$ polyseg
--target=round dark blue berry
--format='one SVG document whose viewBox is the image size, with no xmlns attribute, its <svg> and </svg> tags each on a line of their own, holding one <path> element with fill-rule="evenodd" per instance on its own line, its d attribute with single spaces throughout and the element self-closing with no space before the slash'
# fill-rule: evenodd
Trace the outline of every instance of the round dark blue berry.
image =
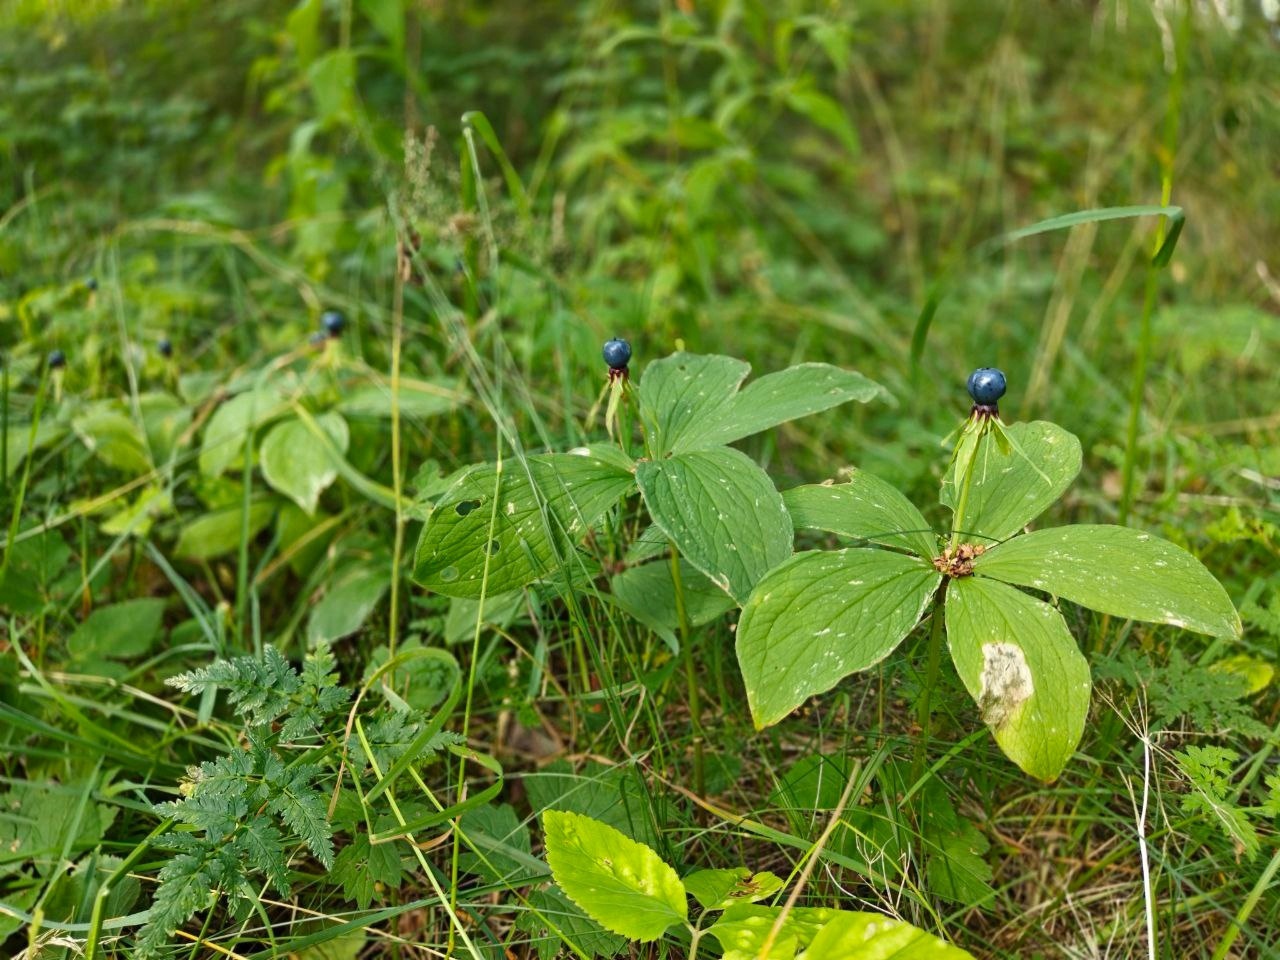
<svg viewBox="0 0 1280 960">
<path fill-rule="evenodd" d="M 622 339 L 614 338 L 605 343 L 602 350 L 602 357 L 612 370 L 621 370 L 626 368 L 632 356 L 632 351 L 628 342 Z"/>
<path fill-rule="evenodd" d="M 48 368 L 56 370 L 65 367 L 66 363 L 66 357 L 63 351 L 59 349 L 54 349 L 48 354 L 47 361 Z"/>
<path fill-rule="evenodd" d="M 171 358 L 173 354 L 173 345 L 170 339 L 166 336 L 161 338 L 158 342 L 157 347 L 159 354 L 166 359 Z"/>
<path fill-rule="evenodd" d="M 340 337 L 346 325 L 346 318 L 342 313 L 334 310 L 330 310 L 322 314 L 321 319 L 321 325 L 325 333 L 331 338 L 335 339 Z"/>
<path fill-rule="evenodd" d="M 979 368 L 970 375 L 967 383 L 968 391 L 974 402 L 981 405 L 995 405 L 1006 392 L 1006 378 L 1001 370 L 994 368 Z"/>
<path fill-rule="evenodd" d="M 85 281 L 85 287 L 91 292 L 98 290 L 98 282 L 95 277 L 90 276 Z"/>
</svg>

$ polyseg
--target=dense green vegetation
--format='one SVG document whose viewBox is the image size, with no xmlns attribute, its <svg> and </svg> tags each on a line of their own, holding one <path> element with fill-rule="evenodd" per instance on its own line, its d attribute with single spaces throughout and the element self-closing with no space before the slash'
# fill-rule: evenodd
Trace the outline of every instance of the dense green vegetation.
<svg viewBox="0 0 1280 960">
<path fill-rule="evenodd" d="M 883 957 L 898 936 L 909 956 L 1250 958 L 1272 956 L 1280 940 L 1280 697 L 1280 378 L 1280 28 L 1268 3 L 898 2 L 427 3 L 410 0 L 10 1 L 0 15 L 0 957 L 182 957 Z M 990 435 L 988 456 L 1010 458 L 1042 511 L 987 534 L 1120 525 L 1167 540 L 1130 606 L 1116 607 L 1105 569 L 999 589 L 1066 625 L 1094 685 L 1064 707 L 1087 718 L 1048 748 L 1013 741 L 959 657 L 943 670 L 941 602 L 902 620 L 873 661 L 847 663 L 793 701 L 740 659 L 744 646 L 777 651 L 760 610 L 804 563 L 916 564 L 897 548 L 970 565 L 954 630 L 974 629 L 981 572 L 1013 561 L 956 552 L 960 494 L 970 371 L 992 365 L 1008 374 L 1000 410 L 1018 449 Z M 821 516 L 820 483 L 852 477 L 924 516 L 903 542 Z M 710 550 L 684 527 L 672 463 L 684 455 L 742 478 Z M 1051 430 L 1079 437 L 1079 475 L 1029 440 Z M 658 382 L 702 363 L 689 391 L 726 399 L 715 415 Z M 612 336 L 630 342 L 629 380 L 611 379 L 600 348 Z M 805 362 L 775 410 L 750 386 Z M 613 914 L 591 891 L 614 881 L 624 890 Z M 797 593 L 834 610 L 849 592 Z"/>
</svg>

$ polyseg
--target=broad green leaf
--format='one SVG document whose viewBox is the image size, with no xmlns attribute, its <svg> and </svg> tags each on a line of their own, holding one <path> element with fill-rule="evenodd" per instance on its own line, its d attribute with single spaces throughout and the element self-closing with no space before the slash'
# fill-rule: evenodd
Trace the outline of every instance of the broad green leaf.
<svg viewBox="0 0 1280 960">
<path fill-rule="evenodd" d="M 13 476 L 22 464 L 27 455 L 29 444 L 33 454 L 61 439 L 66 432 L 66 427 L 47 416 L 37 424 L 33 437 L 30 423 L 16 422 L 9 422 L 5 443 L 5 462 L 6 476 Z"/>
<path fill-rule="evenodd" d="M 714 420 L 729 407 L 740 385 L 750 371 L 750 365 L 736 358 L 714 355 L 701 355 L 679 352 L 647 364 L 638 391 L 642 419 L 650 433 L 650 440 L 657 456 L 672 451 L 687 437 L 696 436 L 709 420 Z"/>
<path fill-rule="evenodd" d="M 587 957 L 616 957 L 626 945 L 625 939 L 602 928 L 553 886 L 543 889 L 534 889 L 528 896 L 529 910 L 520 911 L 515 922 L 515 929 L 527 936 L 529 949 L 536 952 L 538 960 L 555 960 L 563 956 L 562 949 L 565 943 L 571 943 Z"/>
<path fill-rule="evenodd" d="M 974 573 L 1047 592 L 1098 611 L 1120 617 L 1166 624 L 1214 636 L 1237 637 L 1242 631 L 1240 619 L 1226 591 L 1198 559 L 1171 542 L 1131 528 L 1111 525 L 1075 525 L 1037 531 L 1012 539 L 984 553 L 974 563 Z"/>
<path fill-rule="evenodd" d="M 309 426 L 298 419 L 288 419 L 273 426 L 262 441 L 259 456 L 263 476 L 272 487 L 292 500 L 310 516 L 314 515 L 319 496 L 338 476 L 338 466 L 325 445 L 317 443 Z M 349 443 L 349 430 L 345 420 L 338 414 L 331 412 L 316 416 L 316 421 L 340 453 L 345 454 Z"/>
<path fill-rule="evenodd" d="M 308 643 L 313 646 L 322 642 L 332 642 L 356 632 L 361 628 L 390 585 L 390 563 L 361 564 L 350 567 L 337 574 L 327 586 L 321 599 L 312 607 L 307 626 Z"/>
<path fill-rule="evenodd" d="M 796 529 L 814 529 L 894 547 L 908 549 L 924 558 L 931 558 L 939 553 L 937 538 L 920 511 L 892 485 L 865 471 L 855 470 L 847 483 L 802 486 L 783 492 L 784 501 Z"/>
<path fill-rule="evenodd" d="M 811 696 L 829 690 L 849 674 L 870 667 L 890 653 L 921 619 L 941 579 L 928 561 L 877 549 L 849 548 L 844 550 L 803 552 L 769 573 L 758 585 L 745 604 L 736 635 L 736 651 L 753 719 L 758 729 L 776 723 Z"/>
<path fill-rule="evenodd" d="M 399 403 L 400 415 L 405 418 L 427 418 L 456 409 L 465 398 L 454 383 L 437 383 L 429 381 L 405 380 L 400 384 Z M 354 417 L 367 417 L 390 418 L 392 414 L 392 397 L 389 385 L 377 384 L 364 384 L 345 392 L 337 408 L 341 413 Z"/>
<path fill-rule="evenodd" d="M 174 549 L 176 555 L 193 559 L 202 560 L 228 553 L 238 548 L 241 540 L 244 512 L 240 505 L 207 513 L 184 526 Z M 249 506 L 247 536 L 252 538 L 270 521 L 278 503 L 270 499 L 253 500 Z"/>
<path fill-rule="evenodd" d="M 838 101 L 816 89 L 802 87 L 790 90 L 786 98 L 787 106 L 835 136 L 849 153 L 855 157 L 860 153 L 860 140 L 846 110 Z"/>
<path fill-rule="evenodd" d="M 841 911 L 821 928 L 799 960 L 967 960 L 973 960 L 971 954 L 903 921 L 877 914 Z"/>
<path fill-rule="evenodd" d="M 795 908 L 787 912 L 780 929 L 767 953 L 761 952 L 783 907 L 759 906 L 745 902 L 738 902 L 727 908 L 724 913 L 708 930 L 719 942 L 724 951 L 722 960 L 794 960 L 799 949 L 808 946 L 826 924 L 839 915 L 840 911 L 828 908 Z"/>
<path fill-rule="evenodd" d="M 768 871 L 752 874 L 745 866 L 731 869 L 701 869 L 683 878 L 685 888 L 705 910 L 723 910 L 738 902 L 756 902 L 772 896 L 784 887 L 784 881 L 774 873 Z"/>
<path fill-rule="evenodd" d="M 503 628 L 507 627 L 526 605 L 526 593 L 522 590 L 514 590 L 504 594 L 490 595 L 483 598 L 483 611 L 481 607 L 481 598 L 457 597 L 451 598 L 443 629 L 443 638 L 446 645 L 452 645 L 464 641 L 469 642 L 473 639 L 478 619 L 484 625 L 491 625 Z"/>
<path fill-rule="evenodd" d="M 73 420 L 72 427 L 90 451 L 109 466 L 131 474 L 144 474 L 153 469 L 144 433 L 131 418 L 120 411 L 111 409 L 105 405 L 96 405 Z"/>
<path fill-rule="evenodd" d="M 245 450 L 246 436 L 258 427 L 277 417 L 288 408 L 279 390 L 273 387 L 262 387 L 236 395 L 219 406 L 205 426 L 199 458 L 200 472 L 206 476 L 218 476 L 239 460 Z"/>
<path fill-rule="evenodd" d="M 417 546 L 414 579 L 428 588 L 450 596 L 479 597 L 483 591 L 492 596 L 516 589 L 559 570 L 570 548 L 584 538 L 609 508 L 635 487 L 631 474 L 598 458 L 568 454 L 547 454 L 503 463 L 501 477 L 493 465 L 478 465 L 465 472 L 434 505 Z M 484 582 L 486 559 L 488 563 L 488 581 Z"/>
<path fill-rule="evenodd" d="M 648 365 L 643 376 L 640 391 L 642 416 L 653 431 L 658 453 L 680 453 L 719 447 L 796 418 L 852 401 L 867 402 L 884 392 L 882 387 L 859 374 L 822 363 L 804 363 L 760 378 L 738 392 L 750 368 L 745 362 L 727 357 L 678 353 Z"/>
<path fill-rule="evenodd" d="M 556 881 L 567 896 L 606 930 L 643 942 L 658 940 L 671 926 L 685 922 L 687 915 L 686 892 L 676 872 L 648 847 L 630 839 L 609 826 L 579 814 L 551 811 L 543 814 L 547 860 Z"/>
<path fill-rule="evenodd" d="M 983 544 L 1006 539 L 1021 530 L 1058 499 L 1079 472 L 1081 461 L 1081 446 L 1074 435 L 1049 422 L 1035 421 L 1010 425 L 1004 428 L 1014 446 L 1008 452 L 1001 450 L 994 436 L 985 437 L 973 458 L 971 487 L 961 524 L 962 539 Z M 957 460 L 947 474 L 942 484 L 941 502 L 954 511 L 960 494 L 959 487 L 963 479 L 957 472 Z"/>
<path fill-rule="evenodd" d="M 1049 782 L 1057 778 L 1081 739 L 1090 702 L 1091 682 L 1089 667 L 1060 614 L 1054 608 L 1004 583 L 977 577 L 953 578 L 948 585 L 945 612 L 948 646 L 960 677 L 1004 753 L 1028 774 Z"/>
<path fill-rule="evenodd" d="M 635 476 L 653 521 L 676 545 L 683 557 L 741 604 L 762 576 L 792 554 L 793 528 L 779 493 L 766 473 L 745 454 L 729 448 L 680 454 L 669 458 L 639 463 Z"/>
<path fill-rule="evenodd" d="M 611 579 L 611 587 L 614 598 L 623 609 L 664 638 L 673 649 L 678 649 L 676 638 L 679 627 L 675 585 L 669 560 L 658 560 L 629 568 Z M 681 562 L 681 587 L 687 621 L 690 627 L 702 626 L 716 619 L 734 606 L 734 600 L 690 564 Z"/>
<path fill-rule="evenodd" d="M 1246 690 L 1249 695 L 1256 694 L 1270 685 L 1275 675 L 1275 667 L 1266 660 L 1244 654 L 1237 654 L 1213 663 L 1210 669 L 1240 677 L 1244 681 Z"/>
<path fill-rule="evenodd" d="M 80 623 L 67 639 L 67 650 L 77 660 L 104 657 L 119 659 L 137 656 L 147 653 L 160 631 L 166 602 L 163 598 L 141 598 L 99 607 Z"/>
</svg>

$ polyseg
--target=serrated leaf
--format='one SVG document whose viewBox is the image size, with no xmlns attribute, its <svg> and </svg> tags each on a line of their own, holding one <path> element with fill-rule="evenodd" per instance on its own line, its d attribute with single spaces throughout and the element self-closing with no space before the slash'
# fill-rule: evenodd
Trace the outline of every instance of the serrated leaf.
<svg viewBox="0 0 1280 960">
<path fill-rule="evenodd" d="M 608 509 L 635 487 L 631 474 L 598 458 L 568 454 L 548 454 L 504 463 L 500 480 L 494 465 L 480 465 L 467 471 L 434 505 L 416 549 L 414 579 L 425 587 L 450 596 L 479 597 L 483 590 L 492 596 L 516 589 L 556 571 L 571 547 L 585 537 Z M 487 585 L 483 580 L 486 558 L 489 564 Z"/>
<path fill-rule="evenodd" d="M 736 648 L 752 715 L 757 729 L 777 722 L 811 696 L 829 690 L 849 674 L 872 666 L 892 651 L 919 621 L 939 584 L 940 576 L 925 560 L 875 549 L 850 548 L 831 552 L 816 551 L 799 554 L 764 577 L 746 602 L 737 630 Z"/>
<path fill-rule="evenodd" d="M 1058 499 L 1079 472 L 1081 461 L 1081 446 L 1074 435 L 1049 422 L 1035 421 L 1009 425 L 1004 428 L 1014 446 L 1006 452 L 1001 450 L 993 436 L 984 437 L 973 458 L 973 477 L 961 527 L 962 539 L 984 544 L 1004 540 L 1021 530 Z M 957 470 L 962 471 L 967 458 L 957 457 L 942 484 L 941 503 L 954 511 L 959 495 L 957 485 L 962 479 Z"/>
<path fill-rule="evenodd" d="M 848 482 L 828 485 L 804 485 L 784 492 L 783 497 L 796 529 L 814 529 L 912 551 L 922 557 L 931 558 L 939 554 L 937 538 L 920 511 L 893 486 L 866 471 L 854 470 Z"/>
<path fill-rule="evenodd" d="M 235 463 L 244 452 L 247 435 L 284 412 L 289 406 L 277 388 L 268 386 L 258 388 L 236 395 L 219 406 L 204 428 L 202 444 L 198 460 L 201 474 L 208 476 L 218 476 Z"/>
<path fill-rule="evenodd" d="M 876 914 L 841 911 L 824 925 L 798 960 L 973 960 L 971 954 L 903 921 Z"/>
<path fill-rule="evenodd" d="M 160 631 L 166 602 L 163 598 L 141 598 L 100 607 L 92 612 L 67 639 L 67 651 L 76 659 L 103 657 L 119 659 L 142 655 L 148 651 Z"/>
<path fill-rule="evenodd" d="M 690 874 L 683 879 L 685 888 L 705 910 L 723 910 L 738 902 L 756 902 L 772 896 L 784 887 L 784 881 L 774 873 L 766 871 L 754 874 L 744 867 L 728 869 L 702 869 Z"/>
<path fill-rule="evenodd" d="M 639 388 L 643 421 L 651 427 L 658 454 L 704 450 L 727 444 L 802 416 L 825 410 L 849 401 L 867 402 L 884 392 L 883 387 L 860 374 L 822 363 L 804 363 L 761 377 L 738 392 L 751 366 L 735 358 L 677 353 L 648 365 Z"/>
<path fill-rule="evenodd" d="M 260 446 L 259 459 L 264 478 L 272 487 L 292 500 L 310 516 L 314 515 L 319 496 L 338 476 L 337 464 L 324 445 L 317 442 L 309 426 L 298 419 L 290 419 L 277 424 L 268 431 Z M 349 430 L 345 420 L 338 414 L 331 412 L 317 416 L 315 420 L 341 454 L 345 454 L 349 444 Z"/>
<path fill-rule="evenodd" d="M 176 555 L 198 560 L 209 559 L 239 548 L 242 533 L 244 512 L 240 505 L 204 514 L 184 526 L 173 551 Z M 250 502 L 248 517 L 247 534 L 252 539 L 271 519 L 276 507 L 276 501 L 261 499 Z"/>
<path fill-rule="evenodd" d="M 636 478 L 652 519 L 675 544 L 683 557 L 741 604 L 762 576 L 792 554 L 793 528 L 780 495 L 765 471 L 738 450 L 722 448 L 682 454 L 637 465 Z"/>
<path fill-rule="evenodd" d="M 976 559 L 973 566 L 975 573 L 1023 586 L 1041 590 L 1101 612 L 1125 618 L 1166 624 L 1214 636 L 1233 637 L 1241 635 L 1241 621 L 1226 591 L 1198 559 L 1173 543 L 1134 529 L 1111 525 L 1075 525 L 1037 531 L 1003 542 Z"/>
<path fill-rule="evenodd" d="M 1060 614 L 1048 605 L 1002 582 L 975 577 L 951 579 L 946 594 L 945 615 L 948 646 L 960 677 L 1005 754 L 1027 773 L 1047 782 L 1056 779 L 1080 742 L 1089 707 L 1092 686 L 1089 667 Z"/>
<path fill-rule="evenodd" d="M 548 864 L 557 883 L 568 897 L 606 930 L 643 942 L 656 940 L 674 925 L 687 920 L 686 892 L 677 874 L 651 848 L 630 839 L 605 824 L 577 814 L 547 811 L 543 816 Z"/>
</svg>

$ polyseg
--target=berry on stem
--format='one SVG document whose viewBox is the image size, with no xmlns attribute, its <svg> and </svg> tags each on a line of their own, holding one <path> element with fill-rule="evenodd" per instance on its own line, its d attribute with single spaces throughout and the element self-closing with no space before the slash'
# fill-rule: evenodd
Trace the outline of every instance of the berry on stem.
<svg viewBox="0 0 1280 960">
<path fill-rule="evenodd" d="M 608 340 L 603 346 L 601 355 L 612 371 L 621 371 L 626 370 L 632 355 L 631 347 L 626 340 L 616 338 Z"/>
<path fill-rule="evenodd" d="M 66 357 L 63 351 L 59 349 L 54 349 L 48 355 L 47 360 L 47 364 L 50 369 L 55 370 L 62 369 L 66 364 Z"/>
<path fill-rule="evenodd" d="M 336 339 L 340 337 L 345 327 L 346 321 L 345 317 L 341 312 L 334 310 L 330 310 L 323 313 L 321 317 L 321 325 L 326 335 L 332 339 Z"/>
<path fill-rule="evenodd" d="M 976 369 L 969 377 L 967 383 L 968 391 L 976 407 L 989 408 L 996 408 L 999 400 L 1005 393 L 1007 385 L 1005 375 L 999 369 L 990 367 Z"/>
<path fill-rule="evenodd" d="M 98 290 L 98 282 L 95 277 L 90 276 L 85 281 L 85 287 L 91 292 Z"/>
<path fill-rule="evenodd" d="M 173 351 L 173 345 L 170 339 L 166 335 L 158 341 L 157 348 L 160 355 L 167 359 L 172 357 Z"/>
</svg>

